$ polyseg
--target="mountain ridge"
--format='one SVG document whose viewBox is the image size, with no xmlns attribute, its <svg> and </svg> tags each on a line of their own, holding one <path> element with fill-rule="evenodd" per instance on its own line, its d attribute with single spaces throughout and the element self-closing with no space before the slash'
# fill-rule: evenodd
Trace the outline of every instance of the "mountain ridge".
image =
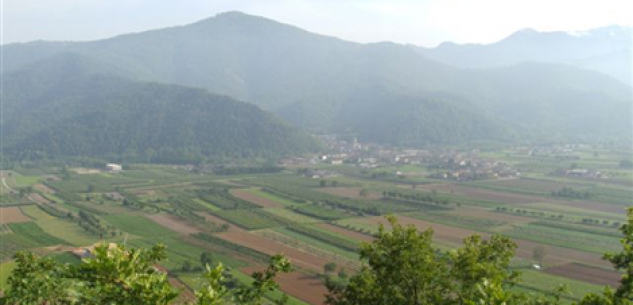
<svg viewBox="0 0 633 305">
<path fill-rule="evenodd" d="M 633 28 L 615 25 L 591 29 L 585 31 L 569 32 L 559 31 L 543 32 L 528 28 L 516 32 L 499 41 L 487 44 L 458 44 L 451 42 L 444 42 L 434 48 L 411 46 L 425 56 L 460 68 L 485 68 L 512 65 L 524 62 L 535 62 L 560 63 L 603 73 L 629 85 L 633 85 L 633 79 L 631 79 L 633 46 Z M 602 59 L 603 62 L 608 58 L 614 62 L 599 64 L 591 58 L 607 57 Z M 629 56 L 608 57 L 609 54 L 623 52 Z"/>
<path fill-rule="evenodd" d="M 609 122 L 601 113 L 630 113 L 630 88 L 598 72 L 582 70 L 569 64 L 528 62 L 474 69 L 459 68 L 423 54 L 419 49 L 393 43 L 360 44 L 313 33 L 261 17 L 256 17 L 241 13 L 226 13 L 184 26 L 119 36 L 110 39 L 74 44 L 53 44 L 50 49 L 44 44 L 12 46 L 5 49 L 5 58 L 13 68 L 36 58 L 43 58 L 63 51 L 78 54 L 107 66 L 116 74 L 130 79 L 196 87 L 250 102 L 275 113 L 299 127 L 315 132 L 362 134 L 361 141 L 390 141 L 374 132 L 368 133 L 361 129 L 376 120 L 389 129 L 388 121 L 374 119 L 381 114 L 410 124 L 411 130 L 402 129 L 402 137 L 413 143 L 428 143 L 428 138 L 455 143 L 465 140 L 460 134 L 467 134 L 470 140 L 485 140 L 491 133 L 446 133 L 442 139 L 425 133 L 434 109 L 443 113 L 444 119 L 436 122 L 433 130 L 467 130 L 468 113 L 484 121 L 496 121 L 492 125 L 503 124 L 500 128 L 530 139 L 532 130 L 540 130 L 539 135 L 553 134 L 555 127 L 574 137 L 579 131 L 599 136 L 609 128 L 581 128 L 572 120 L 577 114 L 567 112 L 571 99 L 577 102 L 576 107 L 587 105 L 582 117 L 598 122 Z M 631 127 L 619 121 L 613 134 L 628 135 Z M 444 107 L 436 108 L 430 107 L 437 93 L 443 94 Z M 407 112 L 427 111 L 429 115 L 410 116 Z M 372 101 L 372 96 L 379 96 L 382 101 Z M 513 107 L 522 110 L 511 114 Z M 462 117 L 464 125 L 460 122 L 455 117 Z M 503 88 L 515 88 L 515 93 Z"/>
</svg>

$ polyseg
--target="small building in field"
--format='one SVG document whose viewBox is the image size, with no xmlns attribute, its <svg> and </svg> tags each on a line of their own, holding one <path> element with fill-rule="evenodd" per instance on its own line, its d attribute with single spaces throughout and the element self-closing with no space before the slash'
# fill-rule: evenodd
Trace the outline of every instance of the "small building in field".
<svg viewBox="0 0 633 305">
<path fill-rule="evenodd" d="M 331 159 L 329 163 L 333 165 L 341 165 L 343 164 L 343 160 L 341 159 Z"/>
<path fill-rule="evenodd" d="M 122 165 L 112 163 L 108 163 L 107 165 L 106 163 L 105 169 L 110 172 L 118 172 L 122 171 Z"/>
</svg>

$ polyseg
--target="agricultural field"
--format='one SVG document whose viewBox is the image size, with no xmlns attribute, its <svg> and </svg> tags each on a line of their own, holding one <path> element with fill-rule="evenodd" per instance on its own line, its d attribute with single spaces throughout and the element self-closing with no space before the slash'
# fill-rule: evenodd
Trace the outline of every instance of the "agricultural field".
<svg viewBox="0 0 633 305">
<path fill-rule="evenodd" d="M 14 223 L 30 222 L 32 219 L 25 215 L 19 207 L 0 207 L 0 225 Z"/>
<path fill-rule="evenodd" d="M 419 230 L 433 229 L 437 248 L 450 249 L 460 245 L 466 236 L 500 234 L 511 237 L 518 246 L 513 266 L 525 273 L 518 290 L 545 292 L 556 282 L 568 284 L 577 295 L 590 291 L 600 291 L 604 285 L 616 285 L 619 275 L 601 257 L 605 251 L 618 251 L 620 234 L 618 228 L 624 221 L 624 208 L 632 202 L 630 189 L 617 183 L 556 176 L 551 173 L 573 163 L 542 156 L 533 157 L 501 152 L 481 154 L 482 158 L 499 158 L 527 171 L 522 178 L 481 180 L 461 182 L 430 178 L 426 175 L 434 171 L 424 165 L 392 165 L 364 171 L 350 165 L 324 165 L 315 167 L 338 172 L 337 176 L 320 179 L 304 178 L 297 169 L 289 169 L 273 174 L 247 174 L 231 175 L 195 174 L 169 167 L 143 164 L 133 165 L 118 175 L 103 172 L 62 174 L 61 169 L 21 170 L 12 172 L 11 187 L 30 189 L 31 193 L 25 198 L 3 192 L 0 223 L 3 246 L 0 250 L 0 270 L 10 270 L 12 255 L 17 251 L 27 249 L 71 264 L 76 260 L 69 251 L 102 242 L 119 242 L 131 247 L 148 247 L 161 242 L 167 247 L 167 260 L 161 263 L 184 289 L 189 290 L 200 284 L 196 272 L 184 269 L 185 264 L 201 271 L 200 255 L 206 252 L 213 253 L 213 262 L 220 262 L 230 267 L 237 280 L 247 284 L 250 272 L 261 269 L 270 255 L 284 253 L 298 267 L 295 271 L 280 278 L 281 290 L 291 295 L 290 304 L 321 304 L 325 291 L 323 272 L 325 264 L 334 262 L 351 274 L 360 268 L 357 251 L 360 242 L 371 242 L 380 223 L 388 226 L 384 216 L 393 215 L 403 224 L 415 226 Z M 621 172 L 619 178 L 628 177 L 631 170 L 617 169 L 614 157 L 605 152 L 597 158 L 590 154 L 578 166 L 595 166 L 601 169 Z M 582 199 L 557 197 L 552 193 L 568 187 L 578 192 L 591 192 L 592 198 Z M 541 246 L 547 251 L 540 270 L 534 269 L 533 250 Z M 375 173 L 402 172 L 402 178 Z"/>
</svg>

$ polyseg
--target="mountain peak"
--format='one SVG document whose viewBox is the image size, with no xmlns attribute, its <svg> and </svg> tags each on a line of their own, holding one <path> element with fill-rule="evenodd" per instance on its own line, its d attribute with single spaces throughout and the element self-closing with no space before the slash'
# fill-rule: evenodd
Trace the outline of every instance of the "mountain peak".
<svg viewBox="0 0 633 305">
<path fill-rule="evenodd" d="M 239 11 L 228 11 L 219 13 L 212 17 L 207 18 L 199 21 L 192 25 L 201 25 L 222 23 L 235 24 L 242 24 L 256 22 L 261 22 L 276 23 L 275 21 L 259 16 L 247 14 Z"/>
<path fill-rule="evenodd" d="M 525 28 L 515 32 L 509 36 L 505 39 L 503 40 L 529 39 L 537 36 L 542 33 L 532 28 Z"/>
</svg>

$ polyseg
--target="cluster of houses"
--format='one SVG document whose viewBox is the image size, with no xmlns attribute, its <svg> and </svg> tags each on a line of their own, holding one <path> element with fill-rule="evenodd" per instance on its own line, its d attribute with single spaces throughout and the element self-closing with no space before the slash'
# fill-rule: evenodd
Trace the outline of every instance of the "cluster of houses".
<svg viewBox="0 0 633 305">
<path fill-rule="evenodd" d="M 589 169 L 580 169 L 576 168 L 576 169 L 563 170 L 558 172 L 559 175 L 565 175 L 563 176 L 582 178 L 602 179 L 606 179 L 612 177 L 612 175 L 607 174 L 597 170 Z"/>
<path fill-rule="evenodd" d="M 465 181 L 483 179 L 510 178 L 515 178 L 520 177 L 521 173 L 517 170 L 513 168 L 507 163 L 489 159 L 484 159 L 477 157 L 476 153 L 462 154 L 454 153 L 441 155 L 430 163 L 429 167 L 438 171 L 428 176 L 432 178 L 460 181 Z"/>
<path fill-rule="evenodd" d="M 476 149 L 467 152 L 447 149 L 436 149 L 432 150 L 391 147 L 374 144 L 361 144 L 355 139 L 348 141 L 342 140 L 332 136 L 325 136 L 321 139 L 328 147 L 330 153 L 309 158 L 283 159 L 280 164 L 286 166 L 307 166 L 321 164 L 339 165 L 344 164 L 369 169 L 391 166 L 420 165 L 437 170 L 429 177 L 440 179 L 463 181 L 481 179 L 511 178 L 520 176 L 520 172 L 513 168 L 507 163 L 478 157 L 480 151 Z M 320 178 L 328 177 L 337 173 L 325 171 L 312 170 L 305 176 Z"/>
</svg>

